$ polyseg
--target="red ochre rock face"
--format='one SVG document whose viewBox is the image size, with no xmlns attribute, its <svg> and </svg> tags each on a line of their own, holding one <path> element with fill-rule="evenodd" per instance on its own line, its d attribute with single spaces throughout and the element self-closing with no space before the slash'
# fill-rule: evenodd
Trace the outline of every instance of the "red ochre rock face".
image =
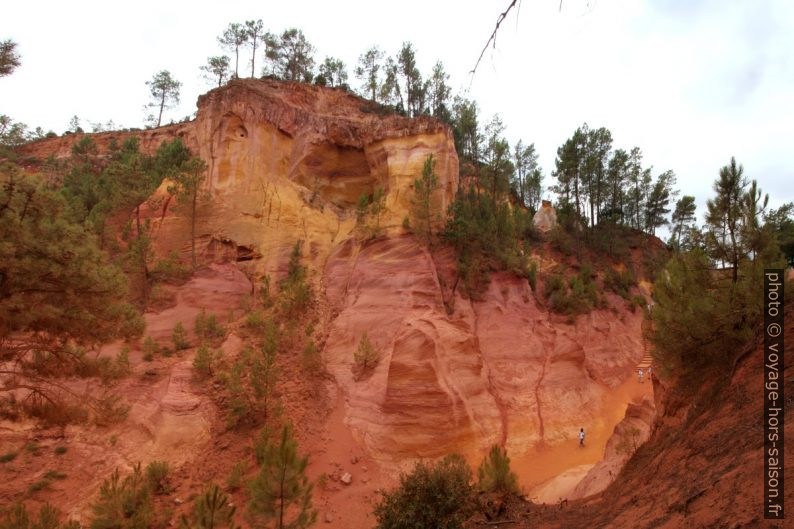
<svg viewBox="0 0 794 529">
<path fill-rule="evenodd" d="M 495 273 L 481 300 L 474 302 L 450 291 L 447 280 L 454 261 L 435 258 L 401 227 L 409 214 L 414 180 L 420 176 L 426 157 L 432 153 L 440 186 L 433 199 L 433 210 L 445 213 L 459 186 L 458 160 L 450 127 L 430 117 L 412 119 L 385 113 L 376 105 L 343 90 L 277 81 L 235 80 L 200 97 L 195 120 L 141 132 L 110 132 L 93 135 L 102 153 L 110 142 L 138 134 L 144 151 L 153 152 L 160 143 L 178 136 L 207 163 L 206 195 L 199 204 L 196 230 L 201 261 L 234 261 L 254 279 L 265 272 L 277 276 L 284 272 L 290 250 L 297 240 L 304 241 L 303 256 L 319 293 L 326 295 L 332 323 L 322 356 L 346 398 L 346 421 L 372 454 L 383 459 L 436 456 L 456 450 L 472 453 L 500 441 L 513 453 L 572 438 L 579 426 L 597 419 L 605 393 L 629 376 L 642 356 L 641 312 L 596 310 L 569 323 L 551 314 L 537 300 L 526 281 L 506 273 Z M 156 252 L 161 256 L 175 250 L 188 257 L 190 225 L 164 184 L 142 207 L 143 216 L 152 219 Z M 372 194 L 377 187 L 386 191 L 385 211 L 380 220 L 383 236 L 364 243 L 355 241 L 355 206 L 361 194 Z M 352 372 L 353 354 L 366 330 L 381 358 L 370 377 L 356 381 Z M 29 157 L 67 156 L 78 134 L 31 143 L 20 150 Z"/>
<path fill-rule="evenodd" d="M 512 453 L 526 452 L 541 444 L 555 444 L 571 438 L 578 431 L 572 425 L 588 425 L 598 420 L 604 395 L 623 381 L 642 356 L 641 313 L 598 311 L 579 317 L 574 325 L 566 324 L 539 306 L 526 281 L 507 274 L 495 274 L 481 301 L 475 302 L 456 296 L 452 313 L 445 306 L 437 266 L 430 254 L 409 235 L 378 240 L 359 248 L 351 243 L 339 246 L 329 259 L 324 275 L 328 300 L 338 311 L 325 347 L 326 365 L 347 394 L 348 420 L 372 453 L 387 459 L 437 456 L 451 451 L 478 452 L 493 443 L 504 443 Z M 370 377 L 356 382 L 353 375 L 353 353 L 365 331 L 380 355 L 380 362 Z"/>
</svg>

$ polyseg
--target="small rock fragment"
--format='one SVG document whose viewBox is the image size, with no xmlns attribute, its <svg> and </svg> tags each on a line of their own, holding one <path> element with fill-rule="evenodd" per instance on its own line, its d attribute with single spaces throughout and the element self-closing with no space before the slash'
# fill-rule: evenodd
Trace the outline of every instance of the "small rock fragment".
<svg viewBox="0 0 794 529">
<path fill-rule="evenodd" d="M 345 484 L 346 485 L 350 485 L 352 482 L 352 476 L 350 473 L 346 472 L 342 475 L 341 480 L 341 482 Z"/>
</svg>

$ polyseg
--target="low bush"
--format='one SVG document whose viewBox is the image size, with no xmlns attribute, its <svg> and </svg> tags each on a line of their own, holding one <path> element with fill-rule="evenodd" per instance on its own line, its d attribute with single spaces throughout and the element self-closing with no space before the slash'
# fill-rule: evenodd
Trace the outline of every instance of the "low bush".
<svg viewBox="0 0 794 529">
<path fill-rule="evenodd" d="M 374 509 L 378 529 L 410 529 L 423 528 L 446 529 L 459 529 L 471 511 L 472 488 L 471 483 L 471 471 L 463 458 L 455 453 L 434 464 L 418 463 L 410 473 L 401 475 L 399 487 L 384 493 Z"/>
<path fill-rule="evenodd" d="M 303 348 L 301 356 L 301 362 L 304 369 L 310 373 L 319 373 L 322 364 L 320 356 L 320 352 L 314 341 L 310 339 Z"/>
<path fill-rule="evenodd" d="M 369 376 L 375 368 L 379 362 L 379 356 L 365 331 L 361 337 L 357 350 L 354 353 L 353 369 L 354 379 L 358 381 L 363 379 Z"/>
<path fill-rule="evenodd" d="M 236 508 L 231 505 L 229 497 L 215 484 L 210 484 L 205 488 L 203 493 L 197 497 L 191 512 L 189 516 L 182 516 L 180 520 L 180 529 L 220 529 L 225 527 L 230 528 L 235 528 L 233 519 Z"/>
<path fill-rule="evenodd" d="M 167 479 L 169 471 L 169 466 L 167 462 L 161 461 L 152 461 L 147 466 L 145 470 L 146 474 L 146 478 L 150 489 L 153 493 L 158 495 L 168 493 L 170 489 L 168 485 Z"/>
<path fill-rule="evenodd" d="M 228 411 L 228 427 L 233 428 L 243 424 L 253 424 L 260 420 L 269 418 L 273 413 L 275 409 L 273 405 L 275 384 L 277 377 L 277 369 L 275 363 L 275 346 L 267 340 L 258 353 L 246 348 L 242 353 L 239 360 L 233 363 L 230 369 L 222 374 L 221 378 L 226 394 L 226 403 Z"/>
<path fill-rule="evenodd" d="M 645 309 L 648 305 L 647 301 L 642 295 L 636 295 L 631 298 L 630 304 L 632 312 L 635 312 L 637 308 L 641 309 Z"/>
<path fill-rule="evenodd" d="M 215 314 L 207 314 L 203 308 L 202 311 L 196 316 L 194 332 L 200 341 L 210 341 L 214 342 L 222 340 L 225 337 L 226 331 L 225 327 L 219 321 Z"/>
<path fill-rule="evenodd" d="M 159 347 L 158 345 L 151 336 L 147 336 L 144 341 L 142 345 L 143 359 L 146 361 L 151 361 L 155 355 L 159 353 Z"/>
<path fill-rule="evenodd" d="M 307 268 L 300 263 L 302 252 L 301 247 L 303 242 L 297 241 L 293 248 L 288 265 L 288 272 L 287 276 L 280 285 L 278 314 L 287 321 L 294 321 L 305 315 L 313 300 L 313 291 L 307 280 Z"/>
<path fill-rule="evenodd" d="M 226 483 L 228 490 L 233 491 L 239 490 L 243 482 L 243 478 L 245 473 L 245 465 L 241 460 L 233 465 L 226 480 Z"/>
<path fill-rule="evenodd" d="M 632 271 L 628 268 L 620 272 L 610 267 L 608 267 L 605 273 L 603 281 L 605 288 L 614 292 L 628 301 L 630 299 L 629 292 L 630 288 L 636 284 L 636 280 Z"/>
<path fill-rule="evenodd" d="M 95 516 L 90 525 L 90 529 L 143 529 L 150 527 L 155 518 L 152 497 L 152 491 L 139 463 L 133 467 L 133 473 L 123 479 L 117 469 L 101 485 L 97 502 L 90 505 Z"/>
<path fill-rule="evenodd" d="M 588 313 L 594 308 L 601 305 L 596 285 L 592 278 L 591 270 L 587 265 L 583 265 L 577 275 L 569 277 L 567 284 L 562 275 L 556 274 L 547 277 L 544 288 L 544 294 L 552 311 L 562 314 L 566 314 L 572 318 L 580 314 Z"/>
<path fill-rule="evenodd" d="M 528 268 L 527 275 L 527 279 L 530 286 L 533 292 L 536 292 L 537 284 L 538 265 L 536 261 L 532 261 Z"/>
<path fill-rule="evenodd" d="M 192 272 L 191 267 L 187 264 L 182 263 L 178 253 L 176 251 L 172 251 L 167 258 L 156 261 L 154 266 L 151 271 L 151 275 L 154 280 L 169 283 L 182 283 L 190 277 Z"/>
<path fill-rule="evenodd" d="M 186 349 L 190 347 L 190 344 L 188 340 L 187 333 L 181 321 L 174 326 L 172 333 L 172 341 L 174 345 L 174 350 L 178 351 Z"/>
<path fill-rule="evenodd" d="M 51 480 L 45 478 L 37 481 L 33 483 L 28 486 L 28 493 L 34 493 L 48 488 L 51 484 Z"/>
<path fill-rule="evenodd" d="M 212 377 L 216 370 L 221 357 L 221 352 L 217 350 L 210 348 L 206 343 L 202 343 L 197 350 L 196 354 L 193 361 L 193 367 L 196 373 L 199 378 L 207 378 Z"/>
<path fill-rule="evenodd" d="M 16 503 L 12 507 L 0 509 L 0 529 L 81 529 L 80 524 L 74 521 L 68 521 L 63 524 L 59 522 L 59 510 L 46 502 L 39 510 L 38 517 L 29 515 L 25 506 L 21 503 Z"/>
<path fill-rule="evenodd" d="M 126 418 L 129 412 L 130 406 L 124 403 L 119 395 L 112 393 L 108 393 L 98 398 L 94 407 L 94 422 L 98 425 L 103 426 L 107 426 L 121 422 Z"/>
</svg>

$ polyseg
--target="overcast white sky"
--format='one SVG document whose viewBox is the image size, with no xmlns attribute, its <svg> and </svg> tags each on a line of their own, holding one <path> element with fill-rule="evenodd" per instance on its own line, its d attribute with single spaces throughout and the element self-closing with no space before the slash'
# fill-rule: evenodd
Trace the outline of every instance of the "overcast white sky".
<svg viewBox="0 0 794 529">
<path fill-rule="evenodd" d="M 468 74 L 507 0 L 453 1 L 408 0 L 386 3 L 371 1 L 171 1 L 102 2 L 78 1 L 13 2 L 3 8 L 0 37 L 16 40 L 23 64 L 13 75 L 0 79 L 0 112 L 31 126 L 63 132 L 71 116 L 77 114 L 85 123 L 111 120 L 125 126 L 141 126 L 148 94 L 145 82 L 161 69 L 169 69 L 183 84 L 181 105 L 164 116 L 166 121 L 194 113 L 196 97 L 211 88 L 198 72 L 206 57 L 221 53 L 215 39 L 229 22 L 261 17 L 271 32 L 298 26 L 316 47 L 318 63 L 326 54 L 344 59 L 351 76 L 358 55 L 375 43 L 392 55 L 404 40 L 414 42 L 420 67 L 426 75 L 437 58 L 443 60 L 456 92 L 466 91 L 480 104 L 484 120 L 496 112 L 504 118 L 509 139 L 535 143 L 549 184 L 557 147 L 582 123 L 611 129 L 616 147 L 640 146 L 655 174 L 670 168 L 676 172 L 682 193 L 696 195 L 701 213 L 719 168 L 735 155 L 750 178 L 756 178 L 775 206 L 794 199 L 794 1 L 785 0 L 564 0 L 560 12 L 558 0 L 523 0 L 503 24 L 494 49 L 488 50 L 472 82 Z"/>
</svg>

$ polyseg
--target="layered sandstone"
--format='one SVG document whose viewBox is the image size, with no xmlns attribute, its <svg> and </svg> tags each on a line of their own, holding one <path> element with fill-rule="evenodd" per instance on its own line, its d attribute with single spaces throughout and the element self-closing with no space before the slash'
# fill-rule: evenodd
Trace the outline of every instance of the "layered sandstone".
<svg viewBox="0 0 794 529">
<path fill-rule="evenodd" d="M 594 311 L 570 324 L 546 311 L 525 281 L 508 274 L 495 274 L 481 301 L 473 302 L 455 293 L 454 310 L 445 302 L 436 262 L 411 236 L 378 240 L 359 248 L 351 242 L 339 246 L 329 260 L 325 272 L 328 300 L 340 313 L 333 322 L 325 350 L 327 364 L 348 398 L 348 421 L 372 452 L 386 458 L 441 455 L 450 451 L 479 452 L 494 442 L 504 443 L 512 453 L 524 453 L 540 445 L 561 443 L 576 434 L 572 426 L 599 422 L 605 395 L 628 375 L 642 356 L 640 333 L 642 314 L 626 312 L 617 317 L 612 311 Z M 365 331 L 380 354 L 380 362 L 370 378 L 358 381 L 353 378 L 353 353 Z"/>
<path fill-rule="evenodd" d="M 628 376 L 642 356 L 641 312 L 596 310 L 571 322 L 550 313 L 525 281 L 510 274 L 493 274 L 487 291 L 476 303 L 450 287 L 455 277 L 454 260 L 434 257 L 400 226 L 409 213 L 413 181 L 420 176 L 426 157 L 434 155 L 440 188 L 432 199 L 435 211 L 445 211 L 458 187 L 458 162 L 450 127 L 429 117 L 410 119 L 389 113 L 343 90 L 274 81 L 236 80 L 199 98 L 196 120 L 142 133 L 142 147 L 151 152 L 160 142 L 178 136 L 207 162 L 208 175 L 198 213 L 197 231 L 201 261 L 234 261 L 250 275 L 283 271 L 295 240 L 304 240 L 304 256 L 320 293 L 328 298 L 330 329 L 323 355 L 346 400 L 346 422 L 372 453 L 383 459 L 441 455 L 453 450 L 475 454 L 497 441 L 514 454 L 572 439 L 578 425 L 600 421 L 605 396 Z M 164 184 L 142 209 L 153 220 L 156 249 L 161 255 L 175 249 L 186 256 L 189 250 L 189 223 Z M 386 211 L 381 220 L 385 236 L 363 243 L 354 238 L 355 206 L 360 194 L 370 194 L 379 187 L 386 191 Z M 353 351 L 366 330 L 380 354 L 380 363 L 369 378 L 355 381 L 352 372 Z M 27 146 L 27 154 L 68 154 L 69 139 L 58 138 Z M 150 332 L 162 338 L 172 326 L 167 310 L 159 316 L 168 325 L 150 322 Z M 95 136 L 100 147 L 131 133 L 107 133 Z"/>
</svg>

